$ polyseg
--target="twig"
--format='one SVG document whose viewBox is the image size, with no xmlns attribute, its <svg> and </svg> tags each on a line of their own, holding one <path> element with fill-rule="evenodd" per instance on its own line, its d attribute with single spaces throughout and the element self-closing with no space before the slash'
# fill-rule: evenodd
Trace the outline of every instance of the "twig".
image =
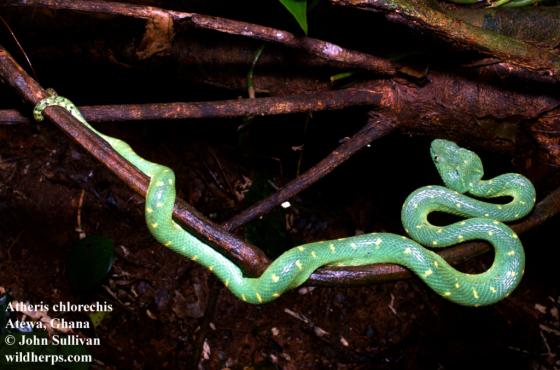
<svg viewBox="0 0 560 370">
<path fill-rule="evenodd" d="M 334 91 L 325 91 L 312 94 L 303 94 L 280 97 L 269 97 L 250 99 L 242 99 L 206 102 L 176 103 L 146 104 L 112 105 L 82 106 L 78 108 L 89 122 L 112 122 L 144 120 L 168 120 L 210 118 L 227 118 L 257 115 L 276 115 L 340 109 L 354 106 L 371 105 L 379 105 L 382 98 L 382 93 L 363 88 L 350 88 Z M 15 110 L 0 110 L 0 124 L 10 124 L 28 123 L 33 120 Z"/>
<path fill-rule="evenodd" d="M 25 60 L 31 71 L 35 79 L 38 79 L 37 74 L 28 56 L 18 38 L 10 26 L 8 22 L 6 22 L 4 18 L 0 15 L 0 23 L 2 23 L 5 28 L 10 35 L 16 46 L 18 50 L 21 55 Z"/>
<path fill-rule="evenodd" d="M 95 0 L 7 0 L 1 6 L 36 8 L 45 7 L 51 10 L 58 9 L 64 9 L 97 14 L 103 14 L 120 15 L 129 17 L 145 19 L 154 22 L 159 19 L 171 19 L 174 23 L 174 27 L 185 24 L 205 29 L 252 38 L 282 45 L 307 52 L 339 66 L 360 68 L 372 71 L 382 75 L 394 75 L 397 69 L 396 65 L 389 61 L 364 53 L 347 49 L 332 43 L 304 36 L 297 36 L 292 33 L 269 27 L 243 22 L 193 13 L 174 11 L 153 7 Z"/>
</svg>

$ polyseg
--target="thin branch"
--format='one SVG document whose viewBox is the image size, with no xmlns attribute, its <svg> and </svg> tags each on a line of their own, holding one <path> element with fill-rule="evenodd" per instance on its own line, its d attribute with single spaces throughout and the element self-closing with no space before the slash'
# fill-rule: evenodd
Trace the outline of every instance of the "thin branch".
<svg viewBox="0 0 560 370">
<path fill-rule="evenodd" d="M 287 184 L 279 191 L 253 205 L 235 216 L 222 225 L 227 230 L 234 230 L 254 219 L 267 213 L 275 207 L 296 195 L 310 186 L 331 172 L 357 152 L 373 141 L 386 135 L 395 129 L 396 125 L 393 119 L 389 119 L 383 115 L 375 115 L 360 131 L 342 144 L 317 164 Z"/>
<path fill-rule="evenodd" d="M 111 14 L 143 19 L 153 22 L 160 20 L 166 21 L 171 20 L 175 27 L 185 24 L 199 28 L 247 37 L 282 45 L 312 54 L 339 66 L 359 68 L 375 72 L 381 75 L 394 75 L 397 71 L 397 67 L 393 62 L 364 53 L 344 48 L 329 42 L 303 36 L 298 36 L 286 31 L 239 21 L 193 13 L 174 11 L 153 7 L 113 2 L 93 0 L 7 0 L 0 7 L 48 8 L 50 10 L 63 9 L 96 14 Z"/>
<path fill-rule="evenodd" d="M 270 97 L 250 99 L 242 99 L 206 102 L 176 103 L 144 104 L 114 105 L 80 106 L 80 110 L 89 122 L 111 122 L 145 120 L 164 120 L 210 118 L 224 118 L 241 117 L 257 115 L 276 115 L 341 109 L 354 106 L 373 105 L 379 105 L 382 97 L 381 93 L 372 91 L 365 88 L 349 88 L 343 90 L 319 92 L 312 94 L 305 94 L 280 97 Z M 14 110 L 0 110 L 0 124 L 8 125 L 33 122 L 30 118 Z"/>
<path fill-rule="evenodd" d="M 545 78 L 550 76 L 556 81 L 560 80 L 560 55 L 548 49 L 539 48 L 520 40 L 509 37 L 477 27 L 448 15 L 432 8 L 423 1 L 399 0 L 330 0 L 332 4 L 375 11 L 380 11 L 386 13 L 388 19 L 413 27 L 431 31 L 449 42 L 463 47 L 472 48 L 497 58 L 508 64 L 536 72 Z"/>
</svg>

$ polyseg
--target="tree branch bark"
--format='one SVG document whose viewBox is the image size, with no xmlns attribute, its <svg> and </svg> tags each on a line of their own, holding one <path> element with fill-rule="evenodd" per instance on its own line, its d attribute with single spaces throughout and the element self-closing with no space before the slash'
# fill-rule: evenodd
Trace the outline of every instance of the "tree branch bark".
<svg viewBox="0 0 560 370">
<path fill-rule="evenodd" d="M 452 44 L 465 48 L 474 49 L 499 59 L 505 64 L 529 70 L 537 74 L 541 80 L 560 81 L 560 55 L 548 49 L 536 47 L 526 42 L 477 27 L 446 14 L 431 7 L 424 1 L 394 0 L 330 0 L 332 4 L 374 11 L 385 12 L 388 19 L 411 27 L 429 31 L 433 33 Z"/>
</svg>

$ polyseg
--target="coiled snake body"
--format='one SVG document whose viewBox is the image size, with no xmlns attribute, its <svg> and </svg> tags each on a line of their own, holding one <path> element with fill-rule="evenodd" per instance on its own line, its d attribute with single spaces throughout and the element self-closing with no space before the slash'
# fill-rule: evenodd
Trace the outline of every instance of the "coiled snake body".
<svg viewBox="0 0 560 370">
<path fill-rule="evenodd" d="M 246 302 L 258 304 L 268 302 L 305 282 L 314 270 L 324 265 L 351 266 L 380 263 L 395 263 L 409 268 L 438 294 L 456 303 L 475 306 L 492 304 L 509 295 L 518 284 L 524 271 L 524 250 L 516 234 L 502 222 L 516 220 L 529 213 L 535 203 L 535 190 L 530 181 L 518 174 L 504 174 L 489 180 L 482 180 L 483 168 L 479 156 L 447 140 L 434 140 L 431 146 L 431 156 L 446 186 L 427 186 L 414 191 L 405 201 L 402 211 L 403 226 L 412 239 L 391 233 L 373 233 L 341 239 L 316 242 L 295 247 L 281 254 L 258 279 L 245 277 L 240 269 L 224 256 L 186 231 L 173 221 L 172 214 L 175 198 L 175 177 L 172 170 L 162 165 L 150 162 L 140 157 L 123 141 L 101 134 L 89 125 L 71 101 L 60 96 L 52 95 L 38 103 L 34 110 L 34 119 L 41 121 L 44 108 L 55 105 L 63 107 L 91 130 L 108 142 L 112 148 L 150 178 L 145 207 L 145 218 L 150 232 L 162 244 L 174 251 L 206 267 L 216 275 L 234 295 Z M 495 249 L 494 262 L 488 270 L 479 274 L 468 274 L 457 271 L 438 255 L 424 247 L 440 248 L 475 239 L 488 240 Z M 434 211 L 450 213 L 467 219 L 443 227 L 432 225 L 427 216 Z M 507 204 L 494 204 L 467 197 L 465 192 L 480 198 L 490 198 L 508 196 L 512 198 Z"/>
</svg>

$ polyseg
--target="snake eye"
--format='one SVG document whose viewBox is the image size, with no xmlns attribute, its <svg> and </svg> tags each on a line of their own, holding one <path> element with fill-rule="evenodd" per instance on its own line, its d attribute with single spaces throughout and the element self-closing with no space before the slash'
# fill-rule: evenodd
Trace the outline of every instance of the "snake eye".
<svg viewBox="0 0 560 370">
<path fill-rule="evenodd" d="M 437 162 L 438 162 L 438 157 L 436 154 L 434 157 L 434 161 Z"/>
</svg>

